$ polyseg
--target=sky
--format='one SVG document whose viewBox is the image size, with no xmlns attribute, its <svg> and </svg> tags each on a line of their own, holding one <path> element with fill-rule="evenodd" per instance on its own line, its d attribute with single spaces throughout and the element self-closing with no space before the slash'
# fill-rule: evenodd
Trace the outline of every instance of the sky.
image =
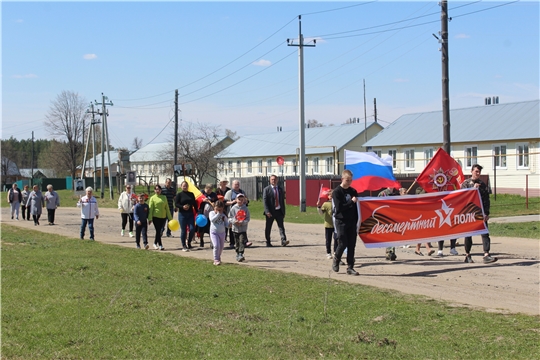
<svg viewBox="0 0 540 360">
<path fill-rule="evenodd" d="M 241 136 L 299 129 L 299 51 L 298 42 L 300 27 L 306 45 L 303 51 L 305 121 L 313 119 L 325 125 L 340 125 L 350 118 L 373 120 L 376 106 L 377 119 L 384 127 L 405 114 L 442 110 L 442 67 L 440 47 L 441 9 L 437 1 L 375 1 L 353 2 L 301 1 L 253 2 L 237 1 L 196 2 L 176 1 L 153 2 L 1 1 L 2 35 L 2 138 L 30 139 L 33 131 L 36 139 L 51 138 L 45 116 L 61 91 L 75 92 L 86 102 L 102 102 L 102 93 L 111 103 L 107 120 L 110 141 L 113 146 L 132 149 L 135 136 L 144 144 L 170 141 L 174 130 L 174 91 L 179 90 L 179 125 L 213 126 L 234 131 Z M 473 1 L 465 2 L 449 1 L 449 81 L 451 109 L 484 106 L 485 97 L 498 96 L 500 104 L 539 99 L 539 3 L 535 1 Z"/>
</svg>

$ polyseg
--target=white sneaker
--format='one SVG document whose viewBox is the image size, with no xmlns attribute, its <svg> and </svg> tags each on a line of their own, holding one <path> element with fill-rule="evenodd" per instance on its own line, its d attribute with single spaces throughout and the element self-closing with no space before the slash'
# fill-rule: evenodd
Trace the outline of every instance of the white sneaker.
<svg viewBox="0 0 540 360">
<path fill-rule="evenodd" d="M 441 250 L 439 250 L 437 254 L 437 257 L 443 257 L 443 251 Z"/>
<path fill-rule="evenodd" d="M 332 254 L 328 253 L 326 257 L 328 258 L 326 259 L 333 259 L 333 258 Z"/>
<path fill-rule="evenodd" d="M 133 232 L 129 232 L 129 237 L 133 238 L 134 236 Z"/>
<path fill-rule="evenodd" d="M 450 250 L 450 254 L 453 255 L 459 255 L 459 254 L 455 248 L 451 248 Z"/>
<path fill-rule="evenodd" d="M 124 230 L 121 230 L 121 236 L 124 236 Z"/>
<path fill-rule="evenodd" d="M 160 248 L 155 244 L 153 245 L 155 250 L 158 250 Z"/>
</svg>

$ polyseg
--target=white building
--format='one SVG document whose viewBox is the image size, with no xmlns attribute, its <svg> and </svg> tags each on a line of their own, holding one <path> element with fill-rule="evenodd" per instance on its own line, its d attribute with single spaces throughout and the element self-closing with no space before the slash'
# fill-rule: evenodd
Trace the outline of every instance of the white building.
<svg viewBox="0 0 540 360">
<path fill-rule="evenodd" d="M 529 196 L 540 196 L 539 159 L 540 123 L 539 100 L 490 105 L 450 110 L 450 125 L 451 155 L 461 164 L 465 175 L 470 174 L 472 165 L 477 163 L 483 166 L 482 174 L 489 175 L 491 188 L 498 193 L 508 193 L 524 195 L 528 189 Z M 369 150 L 380 154 L 391 154 L 394 159 L 394 174 L 419 174 L 425 167 L 437 149 L 442 146 L 443 134 L 442 111 L 403 115 L 365 144 Z"/>
<path fill-rule="evenodd" d="M 290 131 L 279 131 L 271 133 L 244 136 L 218 154 L 220 165 L 218 169 L 218 177 L 230 179 L 243 177 L 266 176 L 273 174 L 288 176 L 299 175 L 299 129 Z M 377 122 L 368 122 L 367 127 L 363 123 L 359 123 L 309 128 L 305 128 L 305 170 L 307 175 L 339 175 L 343 169 L 344 150 L 365 151 L 364 144 L 366 140 L 370 139 L 384 128 Z M 283 165 L 277 164 L 278 157 L 283 159 Z"/>
</svg>

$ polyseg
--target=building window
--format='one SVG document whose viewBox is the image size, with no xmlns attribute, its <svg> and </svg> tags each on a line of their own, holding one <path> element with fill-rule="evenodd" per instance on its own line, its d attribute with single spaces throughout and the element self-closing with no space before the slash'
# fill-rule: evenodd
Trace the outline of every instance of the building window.
<svg viewBox="0 0 540 360">
<path fill-rule="evenodd" d="M 296 158 L 293 158 L 291 162 L 292 163 L 292 167 L 293 173 L 295 176 L 297 173 L 297 162 Z"/>
<path fill-rule="evenodd" d="M 309 162 L 309 160 L 307 156 L 305 159 L 305 174 L 309 174 L 308 168 Z"/>
<path fill-rule="evenodd" d="M 284 165 L 278 165 L 278 173 L 279 173 L 283 174 L 284 170 Z"/>
<path fill-rule="evenodd" d="M 424 151 L 424 166 L 428 166 L 427 165 L 431 160 L 433 157 L 433 148 L 425 148 Z"/>
<path fill-rule="evenodd" d="M 319 172 L 319 157 L 314 157 L 312 162 L 313 164 L 313 172 L 316 174 L 320 173 Z"/>
<path fill-rule="evenodd" d="M 506 169 L 507 167 L 507 149 L 506 145 L 494 145 L 493 147 L 494 163 L 494 167 L 498 169 Z"/>
<path fill-rule="evenodd" d="M 326 160 L 326 173 L 334 174 L 333 173 L 333 157 L 327 157 Z"/>
<path fill-rule="evenodd" d="M 250 174 L 253 172 L 252 165 L 252 160 L 248 160 L 247 163 L 247 173 Z"/>
<path fill-rule="evenodd" d="M 397 150 L 389 150 L 388 153 L 392 158 L 392 164 L 393 169 L 397 169 Z"/>
<path fill-rule="evenodd" d="M 465 148 L 465 168 L 470 169 L 471 169 L 474 164 L 477 164 L 477 160 L 478 152 L 477 146 L 471 146 Z"/>
<path fill-rule="evenodd" d="M 268 160 L 266 161 L 267 165 L 266 163 L 267 171 L 267 175 L 271 175 L 273 173 L 272 170 L 272 161 L 270 160 Z"/>
<path fill-rule="evenodd" d="M 231 173 L 233 172 L 233 163 L 232 161 L 228 161 L 228 172 Z"/>
<path fill-rule="evenodd" d="M 404 151 L 405 165 L 405 170 L 414 170 L 415 166 L 414 159 L 414 149 L 409 149 Z"/>
<path fill-rule="evenodd" d="M 263 162 L 262 160 L 258 160 L 258 173 L 261 174 L 263 173 Z"/>
<path fill-rule="evenodd" d="M 517 160 L 517 168 L 520 169 L 528 169 L 529 167 L 529 145 L 525 143 L 521 143 L 523 144 L 516 144 Z"/>
<path fill-rule="evenodd" d="M 241 177 L 241 162 L 242 161 L 238 160 L 236 162 L 236 172 L 238 177 Z"/>
<path fill-rule="evenodd" d="M 378 157 L 381 158 L 381 154 L 382 154 L 381 150 L 372 150 L 373 153 L 374 151 L 375 155 L 376 153 Z"/>
</svg>

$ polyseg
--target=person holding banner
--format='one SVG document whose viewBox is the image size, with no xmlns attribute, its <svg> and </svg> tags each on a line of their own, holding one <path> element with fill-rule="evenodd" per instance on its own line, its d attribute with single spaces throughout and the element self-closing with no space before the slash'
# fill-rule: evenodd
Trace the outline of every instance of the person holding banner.
<svg viewBox="0 0 540 360">
<path fill-rule="evenodd" d="M 193 193 L 188 191 L 189 185 L 187 181 L 183 181 L 181 184 L 182 191 L 178 192 L 175 201 L 175 207 L 178 208 L 178 220 L 180 224 L 182 251 L 188 252 L 192 247 L 191 244 L 195 234 L 195 214 L 197 214 L 198 210 L 197 202 Z M 189 236 L 187 233 L 189 230 Z"/>
<path fill-rule="evenodd" d="M 486 184 L 480 179 L 481 172 L 483 168 L 480 164 L 473 164 L 471 171 L 472 176 L 461 184 L 461 188 L 476 188 L 480 193 L 483 209 L 485 214 L 484 221 L 487 229 L 490 211 L 490 204 L 489 191 Z M 490 256 L 490 240 L 489 233 L 481 234 L 484 254 L 483 261 L 484 264 L 496 262 L 498 258 Z M 464 239 L 465 245 L 465 263 L 474 263 L 470 254 L 472 246 L 472 237 L 469 236 Z"/>
<path fill-rule="evenodd" d="M 342 183 L 333 190 L 334 218 L 338 241 L 338 246 L 334 255 L 332 270 L 339 273 L 339 267 L 342 255 L 347 247 L 347 274 L 356 276 L 360 274 L 354 270 L 355 256 L 355 250 L 357 238 L 357 228 L 359 217 L 359 212 L 357 204 L 358 200 L 358 192 L 350 186 L 353 180 L 353 175 L 350 170 L 346 169 L 342 171 Z"/>
<path fill-rule="evenodd" d="M 272 246 L 270 237 L 273 224 L 276 220 L 279 229 L 281 240 L 281 245 L 286 247 L 289 243 L 286 237 L 284 225 L 283 221 L 284 221 L 286 210 L 285 208 L 284 193 L 282 188 L 278 186 L 278 182 L 277 175 L 272 174 L 270 177 L 270 185 L 269 185 L 263 189 L 263 196 L 264 214 L 266 217 L 265 232 L 266 246 L 271 247 Z"/>
</svg>

